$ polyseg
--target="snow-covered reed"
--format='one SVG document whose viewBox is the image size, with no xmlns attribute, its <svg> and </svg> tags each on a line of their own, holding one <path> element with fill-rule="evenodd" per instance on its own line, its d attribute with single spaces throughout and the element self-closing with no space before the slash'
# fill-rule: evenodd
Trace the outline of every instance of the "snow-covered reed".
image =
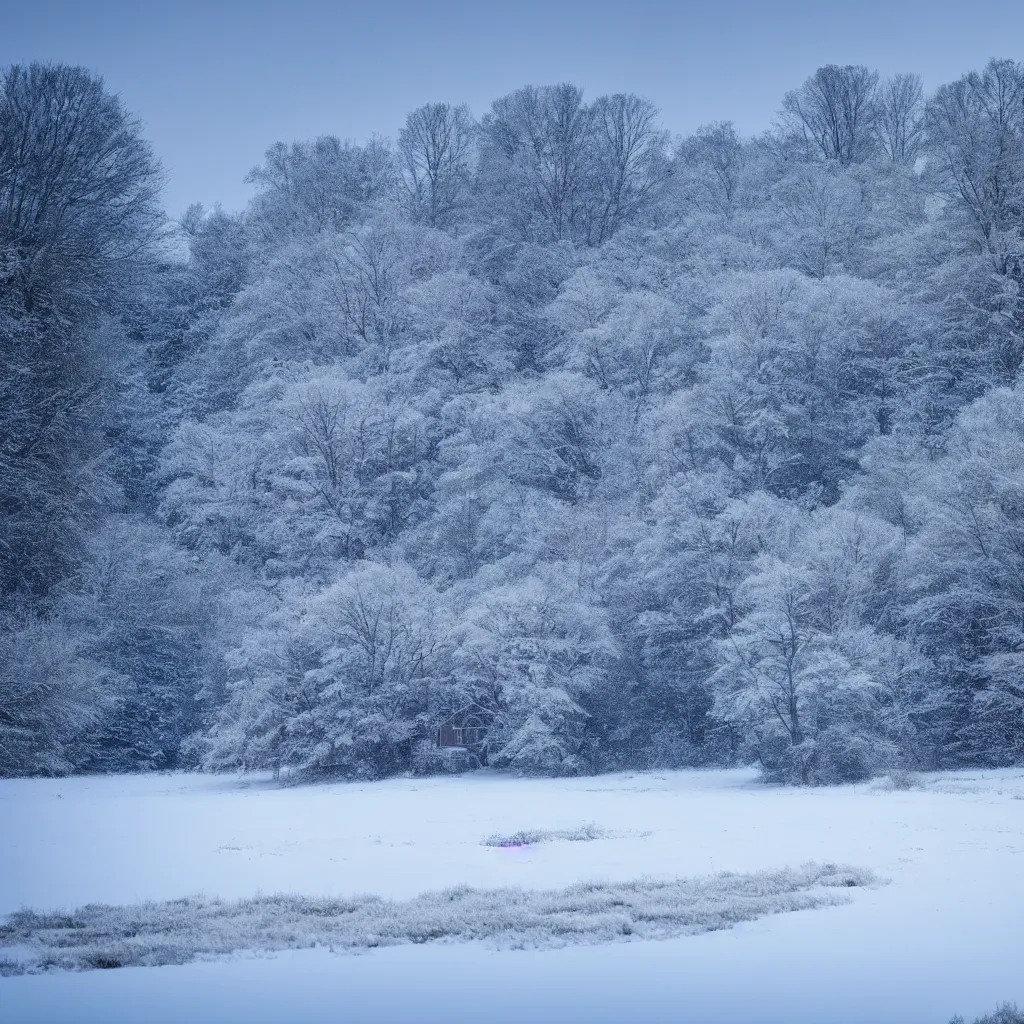
<svg viewBox="0 0 1024 1024">
<path fill-rule="evenodd" d="M 573 842 L 586 842 L 611 837 L 615 834 L 592 823 L 588 823 L 578 827 L 562 829 L 538 829 L 520 830 L 510 834 L 494 834 L 483 840 L 483 845 L 493 847 L 514 847 L 532 845 L 539 843 L 559 840 Z"/>
<path fill-rule="evenodd" d="M 584 882 L 559 890 L 483 889 L 460 887 L 422 894 L 410 900 L 389 900 L 368 894 L 337 900 L 296 895 L 259 896 L 234 902 L 196 897 L 123 906 L 92 904 L 70 913 L 39 913 L 25 909 L 11 915 L 0 929 L 0 947 L 11 950 L 6 959 L 0 959 L 0 974 L 175 964 L 242 951 L 267 951 L 324 946 L 344 951 L 408 943 L 485 940 L 503 948 L 548 947 L 609 942 L 626 938 L 659 939 L 723 929 L 770 914 L 808 909 L 848 902 L 847 888 L 875 884 L 872 873 L 844 866 L 808 864 L 798 869 L 748 874 L 721 874 L 707 878 L 619 882 Z"/>
</svg>

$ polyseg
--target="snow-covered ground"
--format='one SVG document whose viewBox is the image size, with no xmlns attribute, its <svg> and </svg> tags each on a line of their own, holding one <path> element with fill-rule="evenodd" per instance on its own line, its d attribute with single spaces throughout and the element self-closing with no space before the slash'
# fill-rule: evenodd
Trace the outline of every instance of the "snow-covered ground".
<svg viewBox="0 0 1024 1024">
<path fill-rule="evenodd" d="M 168 899 L 198 893 L 227 898 L 282 891 L 325 897 L 370 893 L 401 899 L 448 886 L 559 888 L 583 879 L 620 881 L 783 869 L 812 861 L 851 864 L 892 880 L 877 889 L 854 889 L 848 905 L 761 918 L 720 932 L 653 942 L 630 941 L 548 950 L 497 950 L 482 944 L 430 944 L 342 954 L 321 950 L 255 955 L 182 966 L 0 977 L 0 1022 L 281 1022 L 311 1017 L 333 1021 L 588 1021 L 751 1021 L 793 1024 L 944 1024 L 953 1013 L 980 1014 L 1006 999 L 1024 1003 L 1024 771 L 980 772 L 923 776 L 919 788 L 895 790 L 878 783 L 825 791 L 761 787 L 749 772 L 733 771 L 625 774 L 565 780 L 531 780 L 489 775 L 281 788 L 264 779 L 175 774 L 0 782 L 0 916 L 23 906 L 39 910 Z M 485 840 L 526 830 L 573 834 L 588 824 L 600 838 L 580 842 L 556 837 L 519 849 L 488 845 Z"/>
</svg>

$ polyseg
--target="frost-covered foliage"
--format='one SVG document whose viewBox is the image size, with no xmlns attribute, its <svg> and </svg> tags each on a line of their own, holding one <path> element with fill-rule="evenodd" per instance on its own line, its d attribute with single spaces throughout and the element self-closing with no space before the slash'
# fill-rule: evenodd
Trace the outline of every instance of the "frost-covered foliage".
<svg viewBox="0 0 1024 1024">
<path fill-rule="evenodd" d="M 0 634 L 0 678 L 3 684 L 3 701 L 0 705 L 0 774 L 64 774 L 89 761 L 96 744 L 95 730 L 118 696 L 123 680 L 89 657 L 86 639 L 69 631 L 64 622 L 27 618 L 9 620 Z"/>
<path fill-rule="evenodd" d="M 408 568 L 394 570 L 372 563 L 362 563 L 335 583 L 299 602 L 285 601 L 274 607 L 259 628 L 248 633 L 240 647 L 228 651 L 225 657 L 232 674 L 226 702 L 206 742 L 206 761 L 214 767 L 286 767 L 313 775 L 337 770 L 352 775 L 381 775 L 406 767 L 410 762 L 412 741 L 422 732 L 423 722 L 445 689 L 444 660 L 448 642 L 446 616 L 434 606 L 437 595 Z"/>
<path fill-rule="evenodd" d="M 971 1024 L 1024 1024 L 1024 1015 L 1014 1004 L 1005 1003 L 994 1012 L 975 1019 Z M 950 1020 L 950 1024 L 965 1024 L 965 1020 L 962 1016 L 958 1015 Z"/>
<path fill-rule="evenodd" d="M 649 102 L 628 94 L 590 98 L 573 85 L 517 89 L 476 119 L 465 106 L 431 102 L 410 113 L 396 141 L 276 143 L 250 177 L 257 194 L 241 215 L 192 208 L 181 223 L 187 262 L 150 244 L 153 164 L 130 124 L 112 141 L 99 130 L 82 145 L 107 146 L 120 177 L 74 223 L 121 259 L 93 264 L 55 221 L 30 266 L 17 250 L 20 212 L 0 224 L 0 327 L 12 356 L 0 392 L 3 533 L 0 545 L 0 772 L 167 766 L 264 767 L 294 775 L 379 776 L 437 762 L 424 754 L 441 724 L 471 708 L 488 731 L 467 760 L 531 774 L 754 761 L 771 781 L 820 785 L 937 766 L 1019 763 L 1024 756 L 1021 361 L 1024 356 L 1024 65 L 998 60 L 927 97 L 913 74 L 882 80 L 868 68 L 825 66 L 782 99 L 777 125 L 753 140 L 718 122 L 671 143 Z M 114 123 L 125 114 L 95 81 L 71 69 L 13 71 L 3 81 L 0 118 L 55 117 L 54 139 L 70 131 L 46 90 L 76 90 Z M 40 156 L 0 148 L 0 181 L 34 182 Z M 108 218 L 120 201 L 133 204 L 132 231 Z"/>
<path fill-rule="evenodd" d="M 398 902 L 368 895 L 341 900 L 285 895 L 263 896 L 232 903 L 198 897 L 132 906 L 89 905 L 71 913 L 15 912 L 0 928 L 0 951 L 13 945 L 21 956 L 0 958 L 0 974 L 178 964 L 242 950 L 267 951 L 324 946 L 340 949 L 363 949 L 410 943 L 483 940 L 502 948 L 548 948 L 634 939 L 660 939 L 720 930 L 770 914 L 792 912 L 849 902 L 848 889 L 877 883 L 871 873 L 846 866 L 808 864 L 801 869 L 751 874 L 722 874 L 705 879 L 647 880 L 623 883 L 583 882 L 557 891 L 479 890 L 463 886 Z"/>
</svg>

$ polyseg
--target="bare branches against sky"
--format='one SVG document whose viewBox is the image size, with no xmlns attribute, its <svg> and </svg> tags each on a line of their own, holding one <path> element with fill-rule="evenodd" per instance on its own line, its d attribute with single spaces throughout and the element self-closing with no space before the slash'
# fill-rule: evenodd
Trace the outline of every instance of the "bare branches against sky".
<svg viewBox="0 0 1024 1024">
<path fill-rule="evenodd" d="M 0 45 L 0 65 L 34 59 L 85 65 L 103 74 L 112 90 L 128 98 L 169 171 L 166 207 L 175 216 L 194 200 L 238 210 L 251 193 L 243 179 L 270 143 L 330 134 L 363 142 L 377 131 L 395 137 L 407 113 L 426 101 L 465 104 L 478 116 L 494 98 L 526 83 L 573 81 L 590 96 L 633 91 L 659 106 L 665 129 L 687 134 L 703 123 L 731 119 L 744 134 L 768 128 L 786 91 L 822 64 L 865 64 L 887 75 L 914 67 L 928 90 L 1004 53 L 1010 40 L 1024 38 L 1024 8 L 990 2 L 973 6 L 971 18 L 954 4 L 871 0 L 854 4 L 739 1 L 729 5 L 651 0 L 623 4 L 608 0 L 528 0 L 509 6 L 462 2 L 362 4 L 305 0 L 284 4 L 267 0 L 133 4 L 112 0 L 42 0 L 5 9 Z"/>
</svg>

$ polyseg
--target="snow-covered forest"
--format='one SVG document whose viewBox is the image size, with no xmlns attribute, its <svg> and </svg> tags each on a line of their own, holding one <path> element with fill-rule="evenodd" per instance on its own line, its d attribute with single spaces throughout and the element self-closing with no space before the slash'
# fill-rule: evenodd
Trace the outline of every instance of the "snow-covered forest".
<svg viewBox="0 0 1024 1024">
<path fill-rule="evenodd" d="M 926 95 L 914 73 L 885 79 L 864 66 L 824 66 L 780 99 L 776 125 L 751 139 L 723 121 L 671 139 L 651 101 L 631 95 L 591 96 L 572 84 L 520 88 L 477 115 L 464 106 L 427 102 L 391 138 L 274 143 L 250 176 L 254 197 L 240 214 L 194 207 L 176 224 L 158 209 L 162 171 L 137 121 L 92 72 L 61 65 L 10 66 L 0 82 L 0 775 L 55 774 L 190 767 L 283 769 L 295 777 L 377 777 L 411 770 L 420 743 L 454 712 L 473 706 L 489 720 L 487 763 L 543 775 L 639 768 L 757 764 L 769 780 L 808 784 L 853 781 L 900 768 L 997 767 L 1024 762 L 1024 180 L 1024 63 L 998 61 Z"/>
</svg>

